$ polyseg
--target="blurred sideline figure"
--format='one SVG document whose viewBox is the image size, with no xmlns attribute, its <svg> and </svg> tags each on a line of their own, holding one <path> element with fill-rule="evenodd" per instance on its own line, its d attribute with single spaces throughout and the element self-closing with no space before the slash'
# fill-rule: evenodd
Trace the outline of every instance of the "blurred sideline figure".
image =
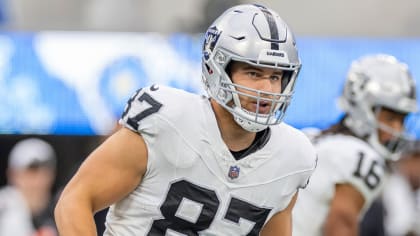
<svg viewBox="0 0 420 236">
<path fill-rule="evenodd" d="M 375 201 L 365 215 L 361 223 L 360 236 L 416 236 L 420 235 L 420 141 L 411 141 L 403 151 L 401 159 L 393 165 L 393 171 L 384 189 L 382 196 Z"/>
<path fill-rule="evenodd" d="M 386 186 L 383 195 L 383 201 L 385 214 L 384 221 L 384 225 L 386 234 L 392 236 L 420 236 L 420 140 L 412 143 L 404 150 L 401 160 L 400 159 L 396 166 L 396 171 L 390 178 L 389 182 Z"/>
<path fill-rule="evenodd" d="M 405 142 L 405 121 L 408 114 L 417 110 L 417 106 L 415 85 L 406 65 L 398 61 L 393 56 L 380 54 L 364 56 L 353 62 L 348 72 L 342 96 L 338 102 L 344 112 L 344 116 L 338 123 L 323 131 L 318 135 L 311 134 L 318 156 L 318 166 L 311 179 L 311 184 L 305 189 L 301 191 L 293 213 L 294 235 L 301 236 L 332 235 L 336 236 L 357 235 L 359 222 L 366 210 L 380 193 L 389 174 L 388 162 L 393 161 L 397 159 Z"/>
<path fill-rule="evenodd" d="M 0 236 L 50 236 L 57 235 L 52 213 L 51 196 L 51 192 L 55 177 L 56 159 L 55 152 L 50 144 L 38 138 L 29 138 L 18 142 L 12 149 L 9 155 L 7 174 L 8 184 L 0 190 Z"/>
<path fill-rule="evenodd" d="M 315 150 L 306 136 L 298 130 L 282 122 L 293 93 L 296 79 L 301 66 L 293 34 L 287 25 L 275 11 L 255 3 L 232 7 L 225 11 L 207 30 L 203 47 L 202 62 L 202 74 L 197 74 L 197 79 L 201 78 L 209 96 L 203 96 L 164 86 L 154 85 L 139 89 L 128 102 L 120 122 L 123 127 L 114 133 L 87 158 L 62 193 L 55 210 L 55 218 L 61 235 L 96 235 L 93 214 L 111 204 L 106 221 L 105 235 L 235 235 L 291 236 L 291 214 L 299 189 L 306 187 L 316 164 Z"/>
</svg>

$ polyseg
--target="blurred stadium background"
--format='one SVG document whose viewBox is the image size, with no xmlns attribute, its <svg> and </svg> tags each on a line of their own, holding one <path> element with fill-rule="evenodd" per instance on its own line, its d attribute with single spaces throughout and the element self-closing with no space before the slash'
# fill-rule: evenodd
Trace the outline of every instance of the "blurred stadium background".
<svg viewBox="0 0 420 236">
<path fill-rule="evenodd" d="M 249 3 L 255 1 L 233 0 L 182 0 L 174 1 L 152 0 L 0 0 L 0 175 L 0 185 L 4 185 L 8 151 L 16 141 L 28 136 L 40 136 L 55 146 L 59 157 L 56 189 L 65 183 L 88 153 L 112 131 L 128 97 L 139 87 L 155 83 L 162 83 L 199 93 L 203 93 L 200 82 L 200 59 L 202 34 L 213 19 L 228 7 L 240 3 Z M 325 128 L 341 115 L 334 101 L 340 93 L 347 69 L 352 60 L 367 53 L 389 53 L 408 64 L 417 81 L 420 77 L 420 2 L 416 0 L 363 0 L 343 1 L 325 0 L 311 1 L 307 0 L 283 1 L 258 1 L 277 10 L 293 29 L 296 35 L 303 66 L 297 85 L 295 97 L 285 120 L 299 128 L 309 127 Z"/>
</svg>

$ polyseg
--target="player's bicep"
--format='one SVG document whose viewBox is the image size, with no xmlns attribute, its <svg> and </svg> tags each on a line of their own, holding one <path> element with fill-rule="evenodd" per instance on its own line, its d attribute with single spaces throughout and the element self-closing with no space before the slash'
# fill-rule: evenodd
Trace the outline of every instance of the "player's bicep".
<svg viewBox="0 0 420 236">
<path fill-rule="evenodd" d="M 122 128 L 116 132 L 94 151 L 89 156 L 84 162 L 66 188 L 63 193 L 88 202 L 91 206 L 93 211 L 98 211 L 121 199 L 132 191 L 139 183 L 146 170 L 147 164 L 147 147 L 142 137 L 138 134 L 126 128 Z"/>
<path fill-rule="evenodd" d="M 365 201 L 363 196 L 353 185 L 349 184 L 338 184 L 335 188 L 335 193 L 331 203 L 330 209 L 324 227 L 325 235 L 355 235 L 357 232 L 357 230 L 359 215 L 364 205 Z"/>
</svg>

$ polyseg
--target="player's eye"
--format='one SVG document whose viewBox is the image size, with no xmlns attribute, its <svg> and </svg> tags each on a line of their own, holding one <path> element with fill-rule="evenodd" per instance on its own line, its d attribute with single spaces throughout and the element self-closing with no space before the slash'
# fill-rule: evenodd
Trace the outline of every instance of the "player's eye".
<svg viewBox="0 0 420 236">
<path fill-rule="evenodd" d="M 254 71 L 248 71 L 247 73 L 248 77 L 252 78 L 256 78 L 261 76 L 260 75 L 258 72 Z"/>
<path fill-rule="evenodd" d="M 271 75 L 270 78 L 270 80 L 274 81 L 278 81 L 282 79 L 280 78 L 283 76 L 277 75 Z"/>
</svg>

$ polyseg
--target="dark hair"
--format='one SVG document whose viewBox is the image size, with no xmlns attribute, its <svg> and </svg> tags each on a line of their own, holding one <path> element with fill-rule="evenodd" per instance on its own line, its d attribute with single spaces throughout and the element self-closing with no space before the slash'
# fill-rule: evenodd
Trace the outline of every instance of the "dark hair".
<svg viewBox="0 0 420 236">
<path fill-rule="evenodd" d="M 231 80 L 232 74 L 232 63 L 233 65 L 232 61 L 233 62 L 232 59 L 227 65 L 226 64 L 225 71 Z"/>
<path fill-rule="evenodd" d="M 332 125 L 326 129 L 322 131 L 321 132 L 318 136 L 332 135 L 336 134 L 340 134 L 356 136 L 357 137 L 344 123 L 347 116 L 348 115 L 344 115 L 338 122 Z"/>
</svg>

